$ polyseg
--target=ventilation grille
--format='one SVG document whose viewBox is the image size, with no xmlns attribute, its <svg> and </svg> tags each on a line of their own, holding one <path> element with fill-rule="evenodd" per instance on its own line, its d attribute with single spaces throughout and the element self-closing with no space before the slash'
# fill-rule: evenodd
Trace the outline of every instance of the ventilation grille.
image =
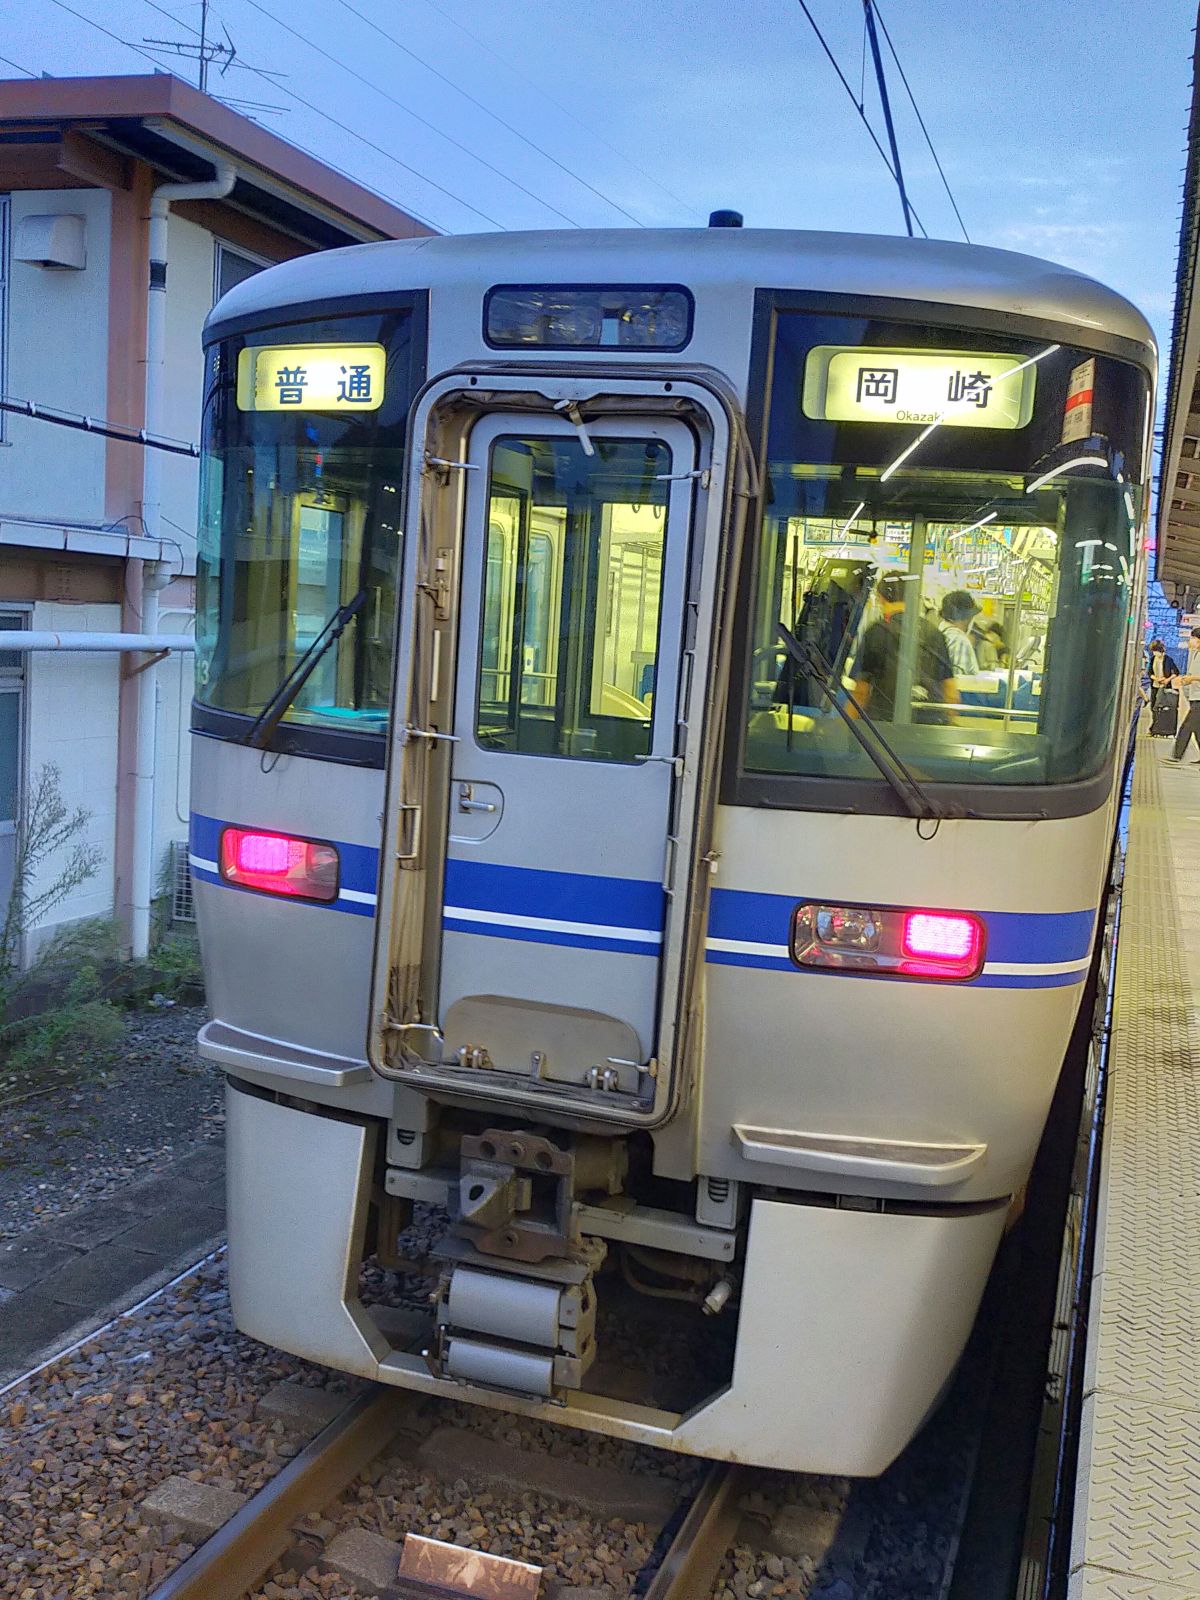
<svg viewBox="0 0 1200 1600">
<path fill-rule="evenodd" d="M 186 841 L 177 840 L 171 842 L 171 920 L 175 923 L 196 923 L 191 875 L 188 857 L 188 846 Z"/>
</svg>

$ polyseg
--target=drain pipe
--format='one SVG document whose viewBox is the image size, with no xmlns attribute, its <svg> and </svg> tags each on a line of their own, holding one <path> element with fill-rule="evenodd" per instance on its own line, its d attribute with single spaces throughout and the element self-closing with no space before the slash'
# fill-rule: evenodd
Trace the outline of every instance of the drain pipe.
<svg viewBox="0 0 1200 1600">
<path fill-rule="evenodd" d="M 232 191 L 237 175 L 233 164 L 217 160 L 212 180 L 192 183 L 167 183 L 158 186 L 151 195 L 149 218 L 149 280 L 147 312 L 144 427 L 151 435 L 161 434 L 164 408 L 169 212 L 172 201 L 225 198 Z M 133 959 L 144 959 L 149 953 L 150 914 L 154 883 L 154 756 L 157 691 L 155 664 L 152 657 L 138 672 L 136 703 L 136 751 L 133 790 L 130 946 Z M 162 458 L 158 451 L 146 449 L 143 453 L 142 518 L 145 532 L 150 538 L 161 538 Z M 146 562 L 142 568 L 141 634 L 152 636 L 157 633 L 159 593 L 171 579 L 166 563 Z"/>
<path fill-rule="evenodd" d="M 151 195 L 149 215 L 149 287 L 148 291 L 144 428 L 156 436 L 162 431 L 165 388 L 164 382 L 167 293 L 169 209 L 172 201 L 226 198 L 231 193 L 238 175 L 232 163 L 214 161 L 214 178 L 202 182 L 161 184 Z M 147 535 L 160 537 L 162 457 L 159 451 L 144 451 L 142 515 Z"/>
</svg>

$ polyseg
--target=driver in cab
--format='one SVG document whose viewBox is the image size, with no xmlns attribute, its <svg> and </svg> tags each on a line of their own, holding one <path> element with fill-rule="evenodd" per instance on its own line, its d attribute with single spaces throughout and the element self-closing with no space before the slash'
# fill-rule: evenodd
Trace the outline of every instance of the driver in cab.
<svg viewBox="0 0 1200 1600">
<path fill-rule="evenodd" d="M 868 627 L 861 642 L 855 672 L 854 703 L 877 721 L 895 721 L 895 702 L 904 631 L 904 613 L 910 580 L 905 574 L 889 573 L 882 577 L 875 592 L 883 616 Z M 946 638 L 938 625 L 922 615 L 916 620 L 915 657 L 912 675 L 912 722 L 926 724 L 942 724 L 958 720 L 954 707 L 961 701 Z"/>
</svg>

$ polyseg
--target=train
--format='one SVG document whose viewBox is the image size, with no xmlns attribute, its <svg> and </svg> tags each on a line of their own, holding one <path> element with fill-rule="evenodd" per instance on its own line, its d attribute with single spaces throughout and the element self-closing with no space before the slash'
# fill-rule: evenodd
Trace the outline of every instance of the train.
<svg viewBox="0 0 1200 1600">
<path fill-rule="evenodd" d="M 1156 354 L 1151 328 L 1129 302 L 1078 272 L 1003 250 L 927 240 L 746 228 L 717 213 L 710 228 L 512 233 L 405 240 L 321 253 L 261 271 L 221 298 L 206 324 L 189 857 L 210 1007 L 199 1049 L 226 1074 L 229 1283 L 236 1326 L 257 1340 L 362 1378 L 694 1455 L 806 1472 L 878 1475 L 912 1439 L 956 1371 L 1003 1232 L 1019 1207 L 1093 961 L 1138 681 Z"/>
</svg>

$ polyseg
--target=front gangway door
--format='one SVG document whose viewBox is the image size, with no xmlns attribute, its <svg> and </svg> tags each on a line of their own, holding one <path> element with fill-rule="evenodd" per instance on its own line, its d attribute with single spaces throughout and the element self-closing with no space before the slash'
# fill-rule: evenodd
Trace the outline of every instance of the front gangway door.
<svg viewBox="0 0 1200 1600">
<path fill-rule="evenodd" d="M 477 1074 L 575 1093 L 610 1110 L 652 1102 L 669 915 L 681 649 L 695 458 L 694 435 L 679 421 L 605 421 L 582 432 L 564 422 L 492 415 L 472 430 L 462 552 L 461 599 L 438 1006 L 445 1059 L 478 1082 Z"/>
</svg>

